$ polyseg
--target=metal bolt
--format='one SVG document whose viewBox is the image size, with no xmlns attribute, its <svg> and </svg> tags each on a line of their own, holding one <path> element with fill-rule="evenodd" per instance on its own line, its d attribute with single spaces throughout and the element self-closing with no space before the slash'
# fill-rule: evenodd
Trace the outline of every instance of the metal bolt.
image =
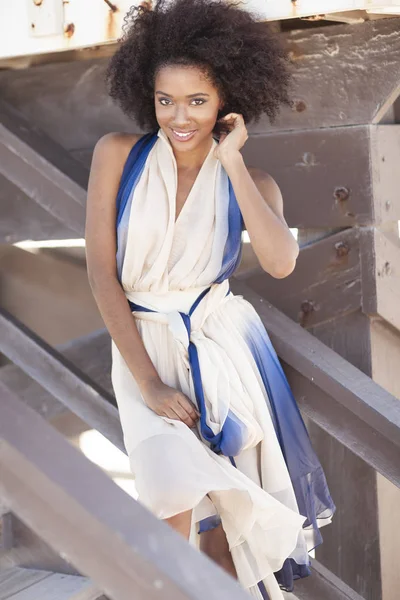
<svg viewBox="0 0 400 600">
<path fill-rule="evenodd" d="M 350 248 L 347 243 L 341 242 L 340 242 L 335 243 L 336 256 L 340 258 L 348 255 L 350 250 Z"/>
<path fill-rule="evenodd" d="M 344 187 L 336 187 L 333 194 L 335 200 L 342 202 L 348 200 L 350 195 L 350 191 L 348 188 Z"/>
<path fill-rule="evenodd" d="M 309 314 L 315 310 L 315 306 L 313 302 L 308 300 L 304 301 L 303 301 L 301 305 L 301 312 L 305 315 Z"/>
<path fill-rule="evenodd" d="M 306 109 L 307 108 L 305 102 L 302 100 L 298 100 L 294 102 L 294 110 L 297 112 L 304 112 Z"/>
</svg>

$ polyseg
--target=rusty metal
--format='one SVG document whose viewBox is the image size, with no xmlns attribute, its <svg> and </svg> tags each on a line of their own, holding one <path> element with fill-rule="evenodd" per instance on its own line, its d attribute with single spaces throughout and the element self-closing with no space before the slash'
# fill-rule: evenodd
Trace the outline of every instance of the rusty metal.
<svg viewBox="0 0 400 600">
<path fill-rule="evenodd" d="M 350 248 L 348 244 L 344 242 L 338 242 L 334 245 L 337 257 L 340 258 L 344 257 L 348 255 L 350 251 Z"/>
<path fill-rule="evenodd" d="M 343 186 L 339 186 L 341 187 L 336 187 L 333 193 L 333 197 L 334 197 L 336 201 L 343 202 L 348 200 L 350 196 L 350 190 Z"/>
</svg>

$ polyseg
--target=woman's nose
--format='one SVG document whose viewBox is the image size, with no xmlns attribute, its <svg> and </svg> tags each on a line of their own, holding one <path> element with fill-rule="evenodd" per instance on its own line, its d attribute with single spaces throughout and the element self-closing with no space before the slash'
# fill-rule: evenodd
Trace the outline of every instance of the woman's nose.
<svg viewBox="0 0 400 600">
<path fill-rule="evenodd" d="M 187 124 L 189 122 L 189 118 L 188 109 L 186 106 L 181 106 L 177 105 L 175 111 L 174 117 L 174 121 L 176 126 Z"/>
</svg>

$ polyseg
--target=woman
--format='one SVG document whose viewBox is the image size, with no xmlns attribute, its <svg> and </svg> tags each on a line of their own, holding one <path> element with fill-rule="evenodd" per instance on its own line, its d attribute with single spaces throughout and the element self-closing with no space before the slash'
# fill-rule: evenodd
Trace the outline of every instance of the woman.
<svg viewBox="0 0 400 600">
<path fill-rule="evenodd" d="M 140 501 L 188 539 L 200 542 L 200 548 L 240 581 L 255 598 L 282 599 L 281 588 L 291 590 L 294 579 L 309 574 L 308 550 L 321 542 L 318 526 L 329 521 L 334 509 L 323 473 L 270 340 L 253 306 L 229 291 L 229 279 L 241 259 L 241 230 L 245 227 L 263 270 L 280 279 L 293 271 L 299 250 L 284 218 L 282 198 L 276 182 L 263 171 L 246 168 L 240 151 L 248 137 L 245 123 L 267 114 L 272 120 L 281 103 L 288 103 L 289 78 L 284 54 L 267 29 L 250 14 L 227 2 L 204 0 L 159 1 L 130 11 L 121 45 L 111 61 L 107 77 L 111 96 L 148 134 L 142 135 L 110 133 L 96 144 L 89 182 L 86 234 L 88 271 L 92 291 L 112 339 L 112 378 L 126 446 Z"/>
</svg>

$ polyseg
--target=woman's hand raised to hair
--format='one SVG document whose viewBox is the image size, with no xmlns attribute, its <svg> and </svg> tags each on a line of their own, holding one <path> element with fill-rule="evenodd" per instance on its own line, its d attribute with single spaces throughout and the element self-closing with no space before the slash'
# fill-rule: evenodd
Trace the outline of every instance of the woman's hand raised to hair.
<svg viewBox="0 0 400 600">
<path fill-rule="evenodd" d="M 141 386 L 141 390 L 144 401 L 148 407 L 160 416 L 166 417 L 184 422 L 190 428 L 194 428 L 199 417 L 199 413 L 191 401 L 180 391 L 165 384 L 160 379 L 154 379 Z"/>
<path fill-rule="evenodd" d="M 221 134 L 219 138 L 219 142 L 215 149 L 214 154 L 215 157 L 220 160 L 223 166 L 240 154 L 240 150 L 248 139 L 248 132 L 242 115 L 238 113 L 230 113 L 218 120 L 219 127 Z"/>
</svg>

